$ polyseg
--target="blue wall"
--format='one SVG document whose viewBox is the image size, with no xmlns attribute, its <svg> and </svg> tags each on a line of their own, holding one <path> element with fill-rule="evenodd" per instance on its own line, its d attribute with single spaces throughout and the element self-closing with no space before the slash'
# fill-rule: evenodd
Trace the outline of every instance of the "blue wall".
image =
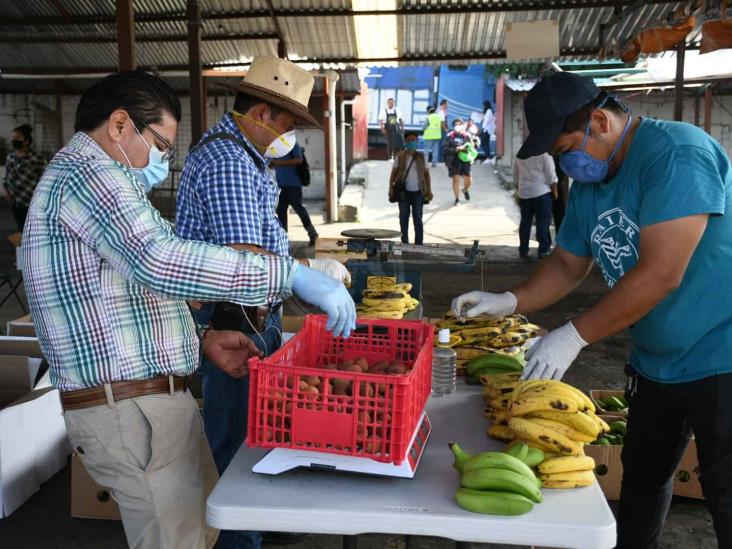
<svg viewBox="0 0 732 549">
<path fill-rule="evenodd" d="M 488 99 L 493 105 L 495 101 L 495 80 L 493 76 L 485 73 L 484 65 L 470 65 L 464 70 L 442 65 L 439 72 L 438 103 L 446 98 L 448 102 L 448 116 L 450 120 L 456 117 L 466 120 L 474 112 L 483 113 L 483 102 Z"/>
</svg>

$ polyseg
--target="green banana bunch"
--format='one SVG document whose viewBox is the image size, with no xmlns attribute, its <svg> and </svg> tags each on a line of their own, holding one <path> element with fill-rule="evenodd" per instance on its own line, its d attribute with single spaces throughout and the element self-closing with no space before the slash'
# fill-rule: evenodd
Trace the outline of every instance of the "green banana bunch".
<svg viewBox="0 0 732 549">
<path fill-rule="evenodd" d="M 459 488 L 455 494 L 455 499 L 458 505 L 464 509 L 473 512 L 493 515 L 512 516 L 524 514 L 530 511 L 533 507 L 532 501 L 525 497 L 519 494 L 507 492 L 483 491 L 464 488 Z"/>
<path fill-rule="evenodd" d="M 524 365 L 523 361 L 517 358 L 509 356 L 496 354 L 484 354 L 471 359 L 466 365 L 466 374 L 471 382 L 479 382 L 481 375 L 489 375 L 494 376 L 511 372 L 522 372 Z"/>
<path fill-rule="evenodd" d="M 522 441 L 518 441 L 509 444 L 504 450 L 504 452 L 517 458 L 524 462 L 529 467 L 536 467 L 545 460 L 545 454 L 541 450 L 532 447 Z"/>
<path fill-rule="evenodd" d="M 448 444 L 451 451 L 453 452 L 454 458 L 453 466 L 458 473 L 459 477 L 463 472 L 464 464 L 469 461 L 472 456 L 466 452 L 455 442 L 449 442 Z"/>
<path fill-rule="evenodd" d="M 542 501 L 542 494 L 536 482 L 536 478 L 531 471 L 531 478 L 510 470 L 494 468 L 483 468 L 464 471 L 462 476 L 461 483 L 462 487 L 483 490 L 517 493 L 537 503 Z"/>
<path fill-rule="evenodd" d="M 463 464 L 463 474 L 474 470 L 492 468 L 509 470 L 532 479 L 536 478 L 533 472 L 520 458 L 501 452 L 485 452 L 474 455 Z"/>
</svg>

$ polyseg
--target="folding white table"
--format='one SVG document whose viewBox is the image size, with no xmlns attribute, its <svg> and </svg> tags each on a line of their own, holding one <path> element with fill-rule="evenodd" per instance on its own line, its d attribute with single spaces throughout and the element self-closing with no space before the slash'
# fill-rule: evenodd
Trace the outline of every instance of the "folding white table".
<svg viewBox="0 0 732 549">
<path fill-rule="evenodd" d="M 487 423 L 482 414 L 483 404 L 479 389 L 460 384 L 455 394 L 430 398 L 426 407 L 433 429 L 414 479 L 400 479 L 301 469 L 274 476 L 251 473 L 252 467 L 267 451 L 241 447 L 210 496 L 207 505 L 207 522 L 216 528 L 234 530 L 291 531 L 343 535 L 345 547 L 356 547 L 356 534 L 385 533 L 442 537 L 455 540 L 460 547 L 465 542 L 498 543 L 563 548 L 610 549 L 616 544 L 616 523 L 598 484 L 589 487 L 569 490 L 543 490 L 544 501 L 527 514 L 516 517 L 501 517 L 471 513 L 459 508 L 452 498 L 458 483 L 448 442 L 454 440 L 471 453 L 499 449 L 503 446 L 485 435 Z"/>
</svg>

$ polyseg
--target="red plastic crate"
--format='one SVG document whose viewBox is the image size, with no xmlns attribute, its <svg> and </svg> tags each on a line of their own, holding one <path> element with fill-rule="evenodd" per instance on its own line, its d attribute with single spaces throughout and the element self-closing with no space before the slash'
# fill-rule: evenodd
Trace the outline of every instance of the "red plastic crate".
<svg viewBox="0 0 732 549">
<path fill-rule="evenodd" d="M 247 444 L 251 446 L 295 448 L 361 457 L 399 464 L 405 459 L 411 438 L 417 426 L 431 389 L 431 368 L 433 344 L 433 326 L 419 321 L 359 319 L 357 329 L 349 338 L 335 337 L 325 329 L 327 318 L 322 315 L 308 315 L 301 330 L 277 352 L 264 359 L 252 358 L 249 362 L 250 387 Z M 409 369 L 405 375 L 374 374 L 327 369 L 322 366 L 364 357 L 371 366 L 379 361 L 400 362 Z M 301 390 L 301 383 L 307 375 L 319 378 L 318 393 Z M 347 394 L 336 394 L 331 380 L 342 386 L 352 384 Z"/>
</svg>

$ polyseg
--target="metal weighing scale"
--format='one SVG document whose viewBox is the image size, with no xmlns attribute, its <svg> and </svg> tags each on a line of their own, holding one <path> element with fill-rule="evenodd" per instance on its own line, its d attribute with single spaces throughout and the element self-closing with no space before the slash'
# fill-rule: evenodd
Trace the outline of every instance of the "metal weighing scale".
<svg viewBox="0 0 732 549">
<path fill-rule="evenodd" d="M 252 467 L 252 472 L 274 475 L 300 467 L 305 467 L 316 470 L 325 470 L 349 472 L 364 474 L 405 478 L 413 478 L 425 448 L 427 440 L 431 431 L 431 425 L 425 411 L 423 412 L 418 426 L 413 435 L 407 455 L 401 465 L 376 461 L 369 458 L 341 455 L 315 451 L 285 448 L 274 448 L 263 458 Z"/>
<path fill-rule="evenodd" d="M 351 259 L 346 262 L 346 268 L 351 272 L 352 284 L 349 290 L 355 302 L 360 302 L 363 290 L 367 287 L 368 276 L 383 276 L 396 277 L 397 282 L 409 282 L 413 286 L 410 294 L 421 302 L 422 298 L 422 272 L 470 272 L 474 269 L 477 258 L 483 259 L 484 251 L 478 249 L 479 243 L 476 239 L 470 247 L 445 244 L 426 244 L 418 245 L 395 242 L 387 240 L 402 236 L 399 231 L 380 229 L 356 229 L 344 231 L 340 234 L 348 239 L 336 242 L 340 246 L 345 246 L 349 252 L 366 253 L 367 259 Z M 417 310 L 406 314 L 404 318 L 421 318 L 421 305 Z"/>
</svg>

